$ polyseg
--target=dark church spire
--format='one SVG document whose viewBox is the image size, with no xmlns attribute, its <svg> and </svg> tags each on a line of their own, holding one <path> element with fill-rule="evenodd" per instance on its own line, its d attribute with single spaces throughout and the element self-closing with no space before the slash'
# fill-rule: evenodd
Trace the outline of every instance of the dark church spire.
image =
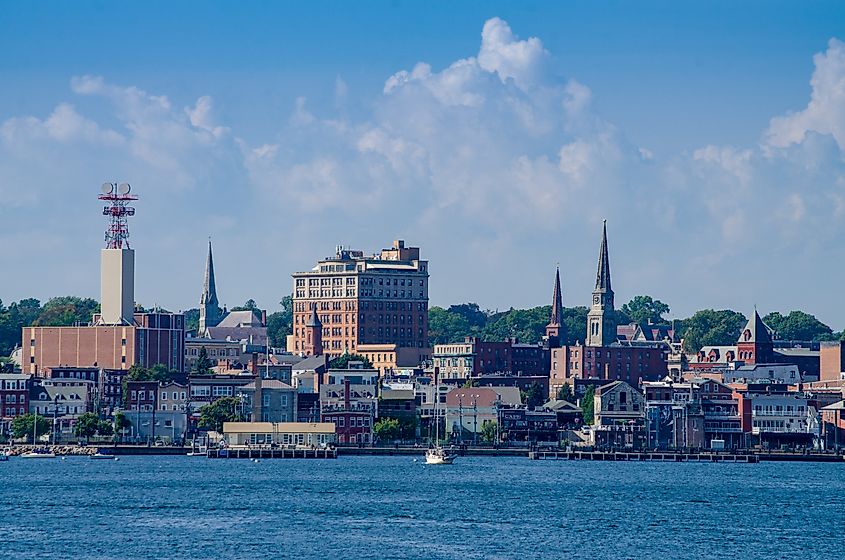
<svg viewBox="0 0 845 560">
<path fill-rule="evenodd" d="M 202 293 L 200 302 L 199 313 L 198 336 L 208 336 L 208 327 L 214 327 L 218 325 L 222 318 L 222 313 L 220 309 L 216 289 L 211 241 L 209 238 L 207 259 Z"/>
<path fill-rule="evenodd" d="M 603 224 L 602 238 L 599 257 L 595 291 L 611 292 L 611 280 L 607 240 L 606 219 Z"/>
<path fill-rule="evenodd" d="M 562 297 L 560 279 L 559 266 L 556 270 L 551 313 L 549 322 L 549 326 L 560 326 L 562 319 Z"/>
</svg>

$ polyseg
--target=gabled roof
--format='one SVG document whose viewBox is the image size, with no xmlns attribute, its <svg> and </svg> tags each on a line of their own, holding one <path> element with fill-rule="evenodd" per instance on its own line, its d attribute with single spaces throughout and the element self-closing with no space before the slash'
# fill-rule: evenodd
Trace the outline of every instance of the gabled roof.
<svg viewBox="0 0 845 560">
<path fill-rule="evenodd" d="M 216 327 L 262 327 L 261 316 L 256 310 L 244 310 L 240 311 L 230 311 Z"/>
<path fill-rule="evenodd" d="M 748 321 L 746 325 L 741 332 L 737 343 L 772 343 L 773 339 L 772 333 L 772 329 L 765 324 L 755 308 L 753 316 Z"/>
</svg>

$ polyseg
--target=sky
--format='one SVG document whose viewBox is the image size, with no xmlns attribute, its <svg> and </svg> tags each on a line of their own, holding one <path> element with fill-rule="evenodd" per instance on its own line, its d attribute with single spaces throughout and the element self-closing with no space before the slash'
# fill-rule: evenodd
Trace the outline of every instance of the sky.
<svg viewBox="0 0 845 560">
<path fill-rule="evenodd" d="M 0 298 L 7 303 L 20 298 L 99 294 L 99 253 L 106 224 L 96 197 L 103 181 L 130 182 L 139 199 L 129 242 L 136 251 L 136 301 L 179 311 L 198 306 L 207 240 L 213 239 L 219 300 L 231 307 L 251 298 L 272 311 L 291 289 L 290 273 L 307 269 L 342 245 L 372 253 L 402 238 L 429 259 L 431 305 L 475 302 L 490 310 L 550 304 L 555 265 L 560 265 L 565 306 L 590 304 L 603 219 L 607 220 L 613 285 L 618 306 L 641 293 L 669 303 L 674 318 L 705 308 L 771 311 L 806 310 L 837 330 L 845 327 L 845 298 L 840 287 L 845 265 L 845 8 L 842 2 L 306 2 L 9 2 L 0 3 L 0 257 Z"/>
</svg>

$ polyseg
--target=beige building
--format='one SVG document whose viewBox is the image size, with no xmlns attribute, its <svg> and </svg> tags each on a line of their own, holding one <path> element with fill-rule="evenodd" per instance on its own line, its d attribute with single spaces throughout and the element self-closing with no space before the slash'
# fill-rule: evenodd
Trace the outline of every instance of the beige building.
<svg viewBox="0 0 845 560">
<path fill-rule="evenodd" d="M 283 422 L 275 423 L 267 422 L 225 422 L 223 426 L 224 437 L 229 446 L 266 445 L 276 444 L 284 446 L 293 445 L 298 446 L 317 447 L 327 445 L 335 442 L 335 423 Z"/>
<path fill-rule="evenodd" d="M 293 273 L 293 333 L 288 351 L 298 354 L 307 352 L 308 323 L 313 308 L 317 310 L 322 329 L 322 351 L 331 357 L 337 357 L 345 352 L 358 353 L 360 345 L 395 344 L 399 352 L 406 348 L 414 349 L 417 364 L 431 356 L 428 347 L 428 262 L 420 259 L 420 248 L 405 246 L 404 241 L 396 240 L 391 247 L 371 256 L 364 256 L 363 252 L 338 247 L 335 255 L 319 261 L 310 271 Z"/>
<path fill-rule="evenodd" d="M 366 357 L 372 364 L 373 368 L 379 370 L 382 375 L 393 370 L 418 367 L 420 364 L 418 348 L 403 348 L 399 347 L 395 344 L 359 344 L 356 354 Z"/>
</svg>

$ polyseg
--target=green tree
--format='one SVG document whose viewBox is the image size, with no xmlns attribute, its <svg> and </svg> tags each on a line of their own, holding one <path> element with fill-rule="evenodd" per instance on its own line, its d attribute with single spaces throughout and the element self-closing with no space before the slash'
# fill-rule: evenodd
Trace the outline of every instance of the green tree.
<svg viewBox="0 0 845 560">
<path fill-rule="evenodd" d="M 487 341 L 499 341 L 509 338 L 518 338 L 520 342 L 533 344 L 541 341 L 545 333 L 545 328 L 548 323 L 551 312 L 551 306 L 541 306 L 528 309 L 515 309 L 491 315 L 483 332 L 483 339 Z"/>
<path fill-rule="evenodd" d="M 88 438 L 93 436 L 96 434 L 99 427 L 100 420 L 97 414 L 88 412 L 81 415 L 74 421 L 74 434 L 78 437 L 83 437 Z"/>
<path fill-rule="evenodd" d="M 466 336 L 470 336 L 472 332 L 467 318 L 459 314 L 451 313 L 447 310 L 436 306 L 429 309 L 428 315 L 429 323 L 429 340 L 430 344 L 443 344 L 454 342 L 462 341 Z"/>
<path fill-rule="evenodd" d="M 381 418 L 373 427 L 373 432 L 380 442 L 389 442 L 398 438 L 400 434 L 400 425 L 399 420 L 392 418 Z"/>
<path fill-rule="evenodd" d="M 584 306 L 575 306 L 577 307 L 564 308 L 562 315 L 562 326 L 564 329 L 562 340 L 563 344 L 572 345 L 585 340 L 586 334 L 586 327 L 588 308 Z"/>
<path fill-rule="evenodd" d="M 280 302 L 281 307 L 281 311 L 270 314 L 267 318 L 267 330 L 271 345 L 275 347 L 282 348 L 286 347 L 286 337 L 292 333 L 293 309 L 292 300 L 292 296 L 289 295 L 282 298 Z"/>
<path fill-rule="evenodd" d="M 196 332 L 199 327 L 199 308 L 192 308 L 183 312 L 185 323 L 185 327 L 186 331 L 191 331 Z"/>
<path fill-rule="evenodd" d="M 36 416 L 32 414 L 24 414 L 26 415 L 14 417 L 11 427 L 13 437 L 17 439 L 24 437 L 32 443 L 33 426 Z M 51 422 L 46 418 L 42 416 L 37 416 L 36 432 L 37 438 L 50 432 L 51 426 Z"/>
<path fill-rule="evenodd" d="M 117 412 L 114 416 L 114 431 L 122 438 L 125 430 L 129 429 L 131 425 L 130 421 L 123 412 Z"/>
<path fill-rule="evenodd" d="M 97 434 L 103 436 L 111 436 L 114 434 L 114 430 L 112 424 L 105 420 L 99 420 L 97 427 Z"/>
<path fill-rule="evenodd" d="M 237 306 L 232 308 L 231 311 L 260 311 L 257 306 L 256 302 L 252 299 L 248 299 L 242 306 Z"/>
<path fill-rule="evenodd" d="M 33 324 L 40 326 L 66 326 L 78 323 L 91 323 L 94 313 L 98 312 L 100 307 L 98 302 L 90 298 L 81 298 L 73 296 L 64 296 L 49 299 L 44 305 Z"/>
<path fill-rule="evenodd" d="M 237 397 L 222 397 L 209 404 L 202 406 L 199 410 L 200 415 L 198 425 L 200 429 L 216 431 L 222 433 L 224 422 L 234 422 L 242 420 L 241 407 L 241 400 Z"/>
<path fill-rule="evenodd" d="M 629 322 L 635 322 L 644 325 L 650 322 L 654 324 L 665 324 L 664 315 L 671 311 L 668 305 L 659 300 L 654 300 L 651 296 L 643 295 L 638 295 L 622 306 L 621 311 L 629 318 Z"/>
<path fill-rule="evenodd" d="M 778 339 L 798 341 L 812 341 L 835 340 L 836 338 L 831 328 L 820 321 L 814 316 L 802 311 L 795 310 L 785 316 L 778 312 L 771 312 L 763 318 L 764 322 L 775 331 Z"/>
<path fill-rule="evenodd" d="M 747 320 L 743 314 L 730 310 L 719 310 L 705 309 L 697 312 L 691 317 L 680 322 L 679 331 L 684 341 L 684 347 L 689 352 L 698 352 L 703 346 L 720 345 L 731 345 L 735 344 Z"/>
<path fill-rule="evenodd" d="M 334 369 L 344 369 L 348 367 L 349 362 L 353 362 L 355 361 L 362 362 L 364 368 L 372 368 L 372 362 L 366 357 L 356 354 L 343 353 L 344 354 L 336 358 L 330 362 L 330 367 Z"/>
<path fill-rule="evenodd" d="M 156 364 L 149 368 L 138 365 L 133 365 L 122 379 L 123 399 L 124 403 L 128 402 L 128 381 L 155 381 L 161 383 L 167 383 L 173 381 L 178 372 L 170 370 L 161 364 Z"/>
<path fill-rule="evenodd" d="M 561 400 L 575 404 L 576 399 L 575 398 L 570 385 L 565 383 L 559 390 L 557 394 L 557 399 Z"/>
<path fill-rule="evenodd" d="M 211 373 L 212 363 L 208 356 L 206 348 L 203 345 L 200 349 L 197 361 L 194 366 L 193 373 L 197 375 L 207 375 Z"/>
<path fill-rule="evenodd" d="M 522 400 L 529 410 L 537 407 L 546 402 L 546 395 L 543 390 L 541 385 L 535 382 L 529 385 L 524 391 L 521 391 Z"/>
<path fill-rule="evenodd" d="M 580 406 L 585 424 L 592 425 L 594 422 L 594 405 L 595 389 L 593 385 L 588 386 L 580 400 Z"/>
<path fill-rule="evenodd" d="M 495 442 L 498 427 L 496 421 L 486 419 L 482 422 L 480 434 L 482 441 L 487 442 Z"/>
</svg>

